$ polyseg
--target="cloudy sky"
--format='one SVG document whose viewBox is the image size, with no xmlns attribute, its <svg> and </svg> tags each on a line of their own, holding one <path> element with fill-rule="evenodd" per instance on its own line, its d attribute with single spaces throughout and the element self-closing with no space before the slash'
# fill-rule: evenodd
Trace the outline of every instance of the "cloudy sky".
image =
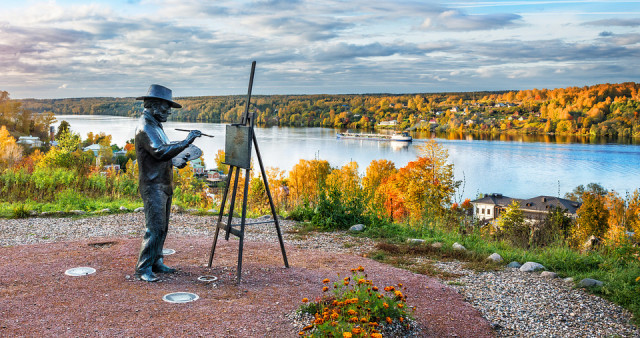
<svg viewBox="0 0 640 338">
<path fill-rule="evenodd" d="M 491 1 L 291 0 L 241 0 L 201 1 L 196 0 L 14 1 L 0 0 L 0 90 L 7 90 L 13 98 L 50 98 L 104 96 L 130 97 L 144 94 L 151 83 L 160 83 L 173 89 L 175 96 L 246 94 L 251 60 L 257 60 L 254 94 L 373 93 L 404 93 L 546 88 L 588 85 L 607 82 L 640 81 L 640 1 L 580 1 L 506 0 Z"/>
</svg>

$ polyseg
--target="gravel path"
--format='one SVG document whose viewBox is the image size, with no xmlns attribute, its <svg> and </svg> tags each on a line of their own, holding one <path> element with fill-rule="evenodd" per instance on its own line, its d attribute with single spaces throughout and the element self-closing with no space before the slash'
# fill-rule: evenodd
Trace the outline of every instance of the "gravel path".
<svg viewBox="0 0 640 338">
<path fill-rule="evenodd" d="M 435 266 L 444 271 L 461 274 L 460 278 L 448 282 L 492 324 L 499 337 L 521 336 L 526 337 L 605 337 L 609 336 L 640 337 L 640 330 L 631 323 L 631 314 L 617 305 L 577 289 L 559 279 L 542 278 L 539 273 L 525 273 L 515 269 L 506 268 L 502 271 L 477 273 L 463 268 L 461 262 L 437 262 Z M 0 247 L 83 239 L 90 237 L 118 237 L 141 238 L 144 230 L 144 215 L 140 213 L 125 213 L 112 215 L 80 218 L 34 218 L 14 220 L 0 219 Z M 286 244 L 301 248 L 364 255 L 376 244 L 369 239 L 352 237 L 343 232 L 300 234 L 293 230 L 294 222 L 284 220 L 280 222 Z M 199 236 L 213 238 L 212 222 L 215 218 L 172 213 L 169 236 Z M 272 224 L 248 225 L 245 238 L 252 242 L 274 242 L 277 235 Z"/>
</svg>

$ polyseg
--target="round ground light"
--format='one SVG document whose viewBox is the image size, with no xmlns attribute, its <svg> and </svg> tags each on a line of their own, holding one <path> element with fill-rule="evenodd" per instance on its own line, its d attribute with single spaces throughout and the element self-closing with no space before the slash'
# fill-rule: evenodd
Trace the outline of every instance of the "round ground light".
<svg viewBox="0 0 640 338">
<path fill-rule="evenodd" d="M 77 268 L 72 268 L 65 271 L 65 275 L 72 276 L 83 276 L 95 273 L 96 269 L 89 267 L 75 267 Z"/>
<path fill-rule="evenodd" d="M 200 298 L 199 297 L 199 296 L 195 294 L 186 292 L 176 292 L 174 293 L 170 293 L 163 296 L 163 300 L 167 302 L 174 303 L 184 303 L 194 301 Z"/>
<path fill-rule="evenodd" d="M 207 282 L 213 282 L 218 280 L 218 277 L 209 275 L 207 276 L 201 276 L 197 278 L 198 281 Z"/>
<path fill-rule="evenodd" d="M 163 249 L 162 252 L 163 255 L 165 256 L 174 254 L 176 251 L 172 249 Z"/>
</svg>

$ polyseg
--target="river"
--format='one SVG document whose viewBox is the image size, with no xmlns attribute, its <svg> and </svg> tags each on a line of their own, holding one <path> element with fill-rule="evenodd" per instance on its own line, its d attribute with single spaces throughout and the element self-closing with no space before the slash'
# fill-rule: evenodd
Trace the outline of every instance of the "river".
<svg viewBox="0 0 640 338">
<path fill-rule="evenodd" d="M 564 140 L 537 138 L 533 141 L 520 137 L 503 137 L 496 140 L 481 140 L 465 137 L 460 139 L 448 138 L 436 138 L 448 150 L 450 162 L 454 164 L 456 180 L 464 180 L 463 197 L 474 199 L 478 193 L 498 193 L 517 198 L 531 198 L 539 195 L 562 196 L 580 184 L 599 183 L 606 188 L 624 194 L 640 187 L 640 146 L 631 144 L 608 143 L 604 141 L 593 143 L 577 143 Z M 430 135 L 416 134 L 411 144 L 398 144 L 392 142 L 336 139 L 337 130 L 325 128 L 256 127 L 256 135 L 265 167 L 275 167 L 289 171 L 301 159 L 325 159 L 335 168 L 352 161 L 358 162 L 362 175 L 372 160 L 385 159 L 392 161 L 399 168 L 416 159 L 419 154 L 419 147 Z M 133 138 L 137 119 L 124 117 L 102 116 L 58 115 L 56 126 L 63 120 L 69 122 L 71 130 L 86 138 L 87 132 L 112 134 L 113 142 L 122 147 L 128 139 Z M 205 162 L 208 168 L 215 166 L 214 158 L 219 149 L 224 149 L 225 124 L 169 121 L 164 124 L 164 129 L 171 140 L 182 140 L 187 134 L 173 129 L 197 129 L 215 138 L 201 137 L 194 143 L 203 150 Z"/>
</svg>

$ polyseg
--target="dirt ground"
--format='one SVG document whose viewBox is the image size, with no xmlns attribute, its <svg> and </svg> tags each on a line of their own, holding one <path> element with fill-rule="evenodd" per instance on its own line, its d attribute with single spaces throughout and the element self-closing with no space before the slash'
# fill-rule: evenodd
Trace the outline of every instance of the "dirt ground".
<svg viewBox="0 0 640 338">
<path fill-rule="evenodd" d="M 298 331 L 287 316 L 300 306 L 302 297 L 313 299 L 322 295 L 322 279 L 327 278 L 334 280 L 349 275 L 351 268 L 362 266 L 375 285 L 382 286 L 403 283 L 408 305 L 415 306 L 415 316 L 423 337 L 493 337 L 494 333 L 488 322 L 457 293 L 434 279 L 382 264 L 360 256 L 312 250 L 286 245 L 290 268 L 285 268 L 278 243 L 245 242 L 242 283 L 236 286 L 235 279 L 238 249 L 238 241 L 219 241 L 212 268 L 206 268 L 211 242 L 209 238 L 169 237 L 164 247 L 176 250 L 175 254 L 165 257 L 165 264 L 180 269 L 176 274 L 162 275 L 162 281 L 155 283 L 140 282 L 133 275 L 140 243 L 140 238 L 96 238 L 80 241 L 0 247 L 0 336 L 139 336 L 171 337 L 188 336 L 239 337 L 296 337 Z M 201 297 L 193 302 L 178 304 L 164 302 L 161 297 L 171 292 L 191 292 Z M 87 276 L 73 277 L 63 274 L 68 269 L 82 266 L 94 267 L 98 272 Z M 199 282 L 197 277 L 211 274 L 220 278 L 214 283 Z"/>
</svg>

